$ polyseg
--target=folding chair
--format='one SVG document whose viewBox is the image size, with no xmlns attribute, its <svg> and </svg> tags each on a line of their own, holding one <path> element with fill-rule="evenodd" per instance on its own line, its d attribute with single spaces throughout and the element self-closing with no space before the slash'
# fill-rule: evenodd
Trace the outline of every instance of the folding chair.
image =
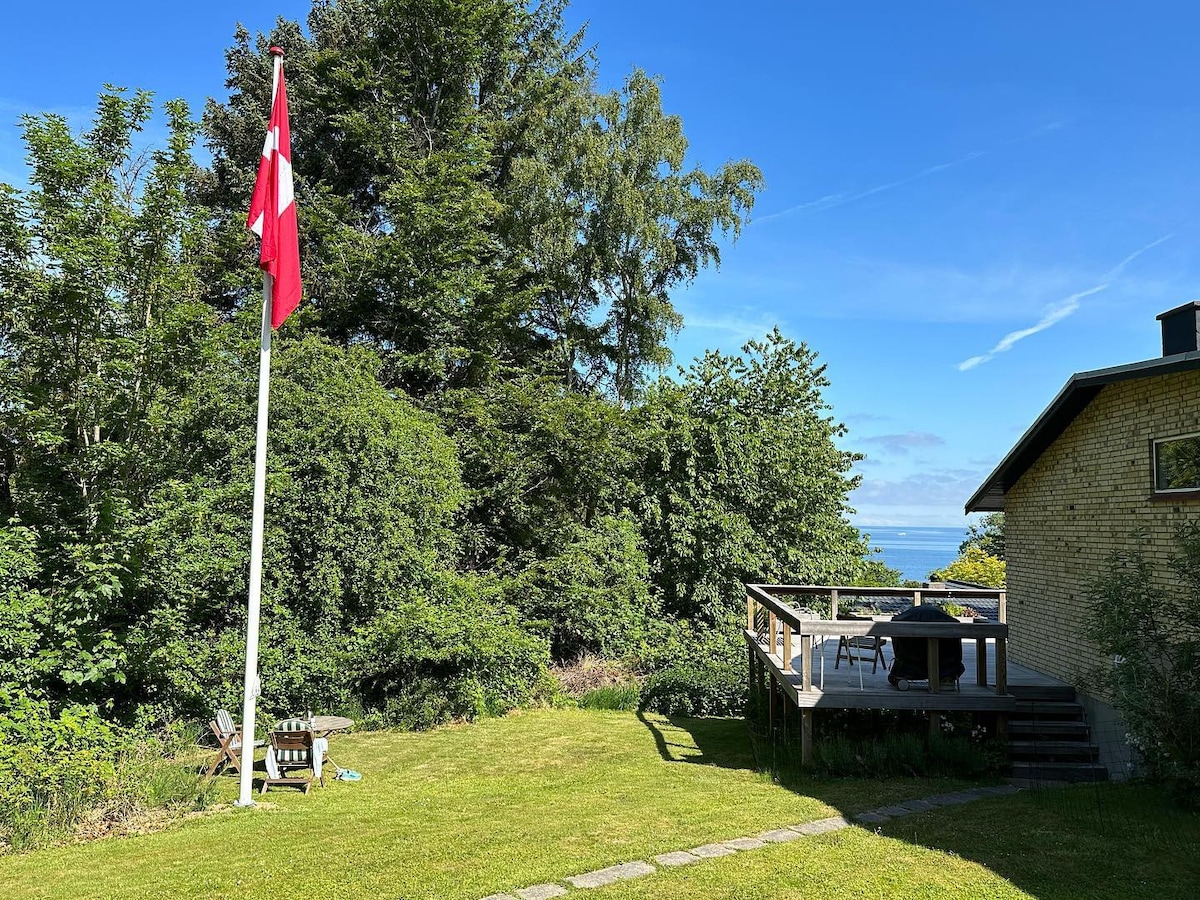
<svg viewBox="0 0 1200 900">
<path fill-rule="evenodd" d="M 309 793 L 314 780 L 325 786 L 322 763 L 326 762 L 327 741 L 323 738 L 315 738 L 308 722 L 300 719 L 292 719 L 279 722 L 271 733 L 266 763 L 267 772 L 259 793 L 265 793 L 270 785 L 288 785 L 302 787 L 305 794 Z M 304 776 L 288 775 L 287 773 L 297 769 L 311 770 Z"/>
<path fill-rule="evenodd" d="M 235 771 L 240 773 L 240 759 L 242 752 L 242 737 L 240 728 L 233 723 L 230 713 L 223 709 L 217 709 L 216 718 L 209 723 L 211 731 L 218 741 L 219 746 L 216 754 L 204 777 L 211 777 L 226 764 L 231 765 Z M 266 745 L 264 741 L 257 740 L 252 743 L 255 748 Z"/>
</svg>

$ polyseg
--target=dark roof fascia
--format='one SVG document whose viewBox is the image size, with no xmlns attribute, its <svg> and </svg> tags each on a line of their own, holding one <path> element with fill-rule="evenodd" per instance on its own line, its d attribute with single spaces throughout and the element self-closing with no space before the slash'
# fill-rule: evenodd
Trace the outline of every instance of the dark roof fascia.
<svg viewBox="0 0 1200 900">
<path fill-rule="evenodd" d="M 1099 392 L 1108 384 L 1200 368 L 1200 351 L 1190 351 L 1185 353 L 1075 374 L 1066 383 L 1055 398 L 988 477 L 965 505 L 965 512 L 990 512 L 1003 511 L 1005 494 L 1062 433 Z"/>
</svg>

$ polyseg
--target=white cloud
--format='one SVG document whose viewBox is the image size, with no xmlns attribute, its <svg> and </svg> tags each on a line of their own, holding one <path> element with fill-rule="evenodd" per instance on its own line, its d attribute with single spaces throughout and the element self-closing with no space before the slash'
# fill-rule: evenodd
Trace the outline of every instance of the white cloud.
<svg viewBox="0 0 1200 900">
<path fill-rule="evenodd" d="M 1020 341 L 1046 330 L 1074 314 L 1080 307 L 1080 300 L 1107 290 L 1115 280 L 1121 276 L 1127 266 L 1146 252 L 1171 238 L 1174 234 L 1167 234 L 1130 253 L 1115 266 L 1101 276 L 1101 283 L 1070 295 L 1051 306 L 1034 325 L 1013 331 L 1005 335 L 988 351 L 964 360 L 957 365 L 958 371 L 967 371 L 991 360 L 996 356 L 1009 350 Z"/>
</svg>

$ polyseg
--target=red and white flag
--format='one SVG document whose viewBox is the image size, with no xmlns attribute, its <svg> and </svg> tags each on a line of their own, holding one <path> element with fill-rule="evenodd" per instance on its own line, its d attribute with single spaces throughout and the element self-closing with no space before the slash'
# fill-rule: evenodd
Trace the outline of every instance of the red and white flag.
<svg viewBox="0 0 1200 900">
<path fill-rule="evenodd" d="M 261 238 L 260 267 L 273 277 L 272 309 L 272 327 L 278 328 L 299 303 L 301 292 L 297 218 L 294 200 L 289 127 L 285 81 L 281 65 L 268 130 L 263 149 L 246 227 Z M 274 55 L 278 48 L 271 48 Z"/>
</svg>

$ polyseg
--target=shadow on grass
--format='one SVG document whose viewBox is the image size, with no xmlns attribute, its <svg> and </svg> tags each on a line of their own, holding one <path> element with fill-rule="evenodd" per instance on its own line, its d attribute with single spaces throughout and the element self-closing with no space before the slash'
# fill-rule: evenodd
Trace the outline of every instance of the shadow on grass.
<svg viewBox="0 0 1200 900">
<path fill-rule="evenodd" d="M 665 728 L 639 710 L 636 715 L 654 738 L 657 751 L 664 761 L 707 765 L 733 769 L 752 770 L 757 767 L 744 720 L 729 718 L 692 718 L 677 716 L 664 717 L 667 723 Z"/>
<path fill-rule="evenodd" d="M 1200 893 L 1200 815 L 1179 809 L 1156 787 L 1138 784 L 1088 784 L 1028 791 L 1018 795 L 888 821 L 878 829 L 881 835 L 976 862 L 1040 900 L 1065 900 L 1069 898 L 1153 898 L 1157 900 L 1190 900 Z"/>
<path fill-rule="evenodd" d="M 884 837 L 977 863 L 1039 900 L 1074 898 L 1144 898 L 1156 900 L 1190 900 L 1200 894 L 1200 815 L 1179 809 L 1161 792 L 1151 786 L 1102 784 L 1046 788 L 893 819 L 880 826 L 864 826 Z M 976 779 L 893 777 L 882 779 L 817 776 L 801 770 L 790 749 L 759 745 L 757 761 L 748 723 L 740 719 L 652 718 L 638 712 L 638 718 L 652 735 L 663 760 L 741 769 L 757 769 L 796 794 L 819 800 L 848 817 L 863 811 L 983 782 Z"/>
</svg>

